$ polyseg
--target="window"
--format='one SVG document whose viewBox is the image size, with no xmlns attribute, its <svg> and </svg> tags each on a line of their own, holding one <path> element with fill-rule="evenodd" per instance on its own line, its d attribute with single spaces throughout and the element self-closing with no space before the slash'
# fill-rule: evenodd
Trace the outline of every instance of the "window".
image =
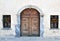
<svg viewBox="0 0 60 41">
<path fill-rule="evenodd" d="M 3 15 L 3 28 L 11 28 L 11 16 L 9 15 Z"/>
<path fill-rule="evenodd" d="M 58 15 L 51 15 L 50 18 L 50 28 L 53 29 L 58 29 L 58 22 L 59 24 L 58 19 L 59 18 Z"/>
</svg>

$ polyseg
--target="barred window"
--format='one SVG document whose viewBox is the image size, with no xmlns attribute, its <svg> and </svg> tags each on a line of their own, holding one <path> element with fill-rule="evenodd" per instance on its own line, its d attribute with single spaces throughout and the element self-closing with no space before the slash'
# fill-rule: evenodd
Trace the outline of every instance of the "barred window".
<svg viewBox="0 0 60 41">
<path fill-rule="evenodd" d="M 59 24 L 58 17 L 59 19 L 58 15 L 51 15 L 50 18 L 50 28 L 53 29 L 58 29 L 58 22 Z"/>
<path fill-rule="evenodd" d="M 3 28 L 11 28 L 11 15 L 3 15 Z"/>
</svg>

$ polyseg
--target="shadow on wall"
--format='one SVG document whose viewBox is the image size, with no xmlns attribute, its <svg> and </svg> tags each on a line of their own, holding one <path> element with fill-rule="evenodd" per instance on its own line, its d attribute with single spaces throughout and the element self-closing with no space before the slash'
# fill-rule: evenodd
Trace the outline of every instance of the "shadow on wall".
<svg viewBox="0 0 60 41">
<path fill-rule="evenodd" d="M 44 31 L 43 19 L 43 17 L 40 17 L 40 37 L 43 37 Z"/>
<path fill-rule="evenodd" d="M 17 24 L 15 25 L 15 29 L 16 37 L 20 37 L 20 15 L 17 15 Z"/>
<path fill-rule="evenodd" d="M 16 37 L 20 37 L 20 25 L 18 23 L 15 27 L 15 29 Z"/>
</svg>

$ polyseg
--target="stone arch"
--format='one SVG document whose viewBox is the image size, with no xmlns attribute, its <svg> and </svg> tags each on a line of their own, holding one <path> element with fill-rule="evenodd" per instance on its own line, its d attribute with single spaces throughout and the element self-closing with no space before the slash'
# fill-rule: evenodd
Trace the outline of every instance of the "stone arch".
<svg viewBox="0 0 60 41">
<path fill-rule="evenodd" d="M 24 9 L 29 8 L 33 8 L 37 10 L 40 14 L 40 17 L 41 17 L 42 17 L 42 19 L 42 21 L 41 18 L 39 19 L 41 20 L 40 22 L 43 21 L 43 18 L 42 15 L 43 17 L 43 14 L 42 10 L 37 7 L 32 5 L 27 5 L 29 6 L 25 6 L 18 11 L 17 18 L 17 22 L 18 28 L 17 26 L 18 29 L 17 30 L 20 37 L 20 14 Z M 43 35 L 42 32 L 43 34 L 42 28 L 40 28 L 40 36 L 44 36 Z M 43 26 L 44 25 L 40 26 L 41 27 Z M 42 24 L 43 24 L 43 23 L 42 22 Z M 16 32 L 16 34 L 17 34 L 17 33 Z"/>
<path fill-rule="evenodd" d="M 29 5 L 25 6 L 20 9 L 19 10 L 17 13 L 18 16 L 24 9 L 29 8 L 33 8 L 40 12 L 40 15 L 43 16 L 44 15 L 42 10 L 36 6 L 32 5 Z"/>
</svg>

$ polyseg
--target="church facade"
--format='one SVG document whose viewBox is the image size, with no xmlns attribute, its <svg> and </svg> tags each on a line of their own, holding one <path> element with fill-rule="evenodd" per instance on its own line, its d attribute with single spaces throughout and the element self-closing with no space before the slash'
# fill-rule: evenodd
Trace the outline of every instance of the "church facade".
<svg viewBox="0 0 60 41">
<path fill-rule="evenodd" d="M 10 35 L 15 36 L 21 37 L 24 36 L 30 37 L 31 36 L 35 37 L 33 36 L 44 37 L 49 37 L 56 36 L 60 36 L 59 33 L 60 35 L 60 1 L 58 0 L 37 0 L 39 1 L 35 0 L 1 0 L 0 3 L 0 36 L 12 36 Z"/>
</svg>

